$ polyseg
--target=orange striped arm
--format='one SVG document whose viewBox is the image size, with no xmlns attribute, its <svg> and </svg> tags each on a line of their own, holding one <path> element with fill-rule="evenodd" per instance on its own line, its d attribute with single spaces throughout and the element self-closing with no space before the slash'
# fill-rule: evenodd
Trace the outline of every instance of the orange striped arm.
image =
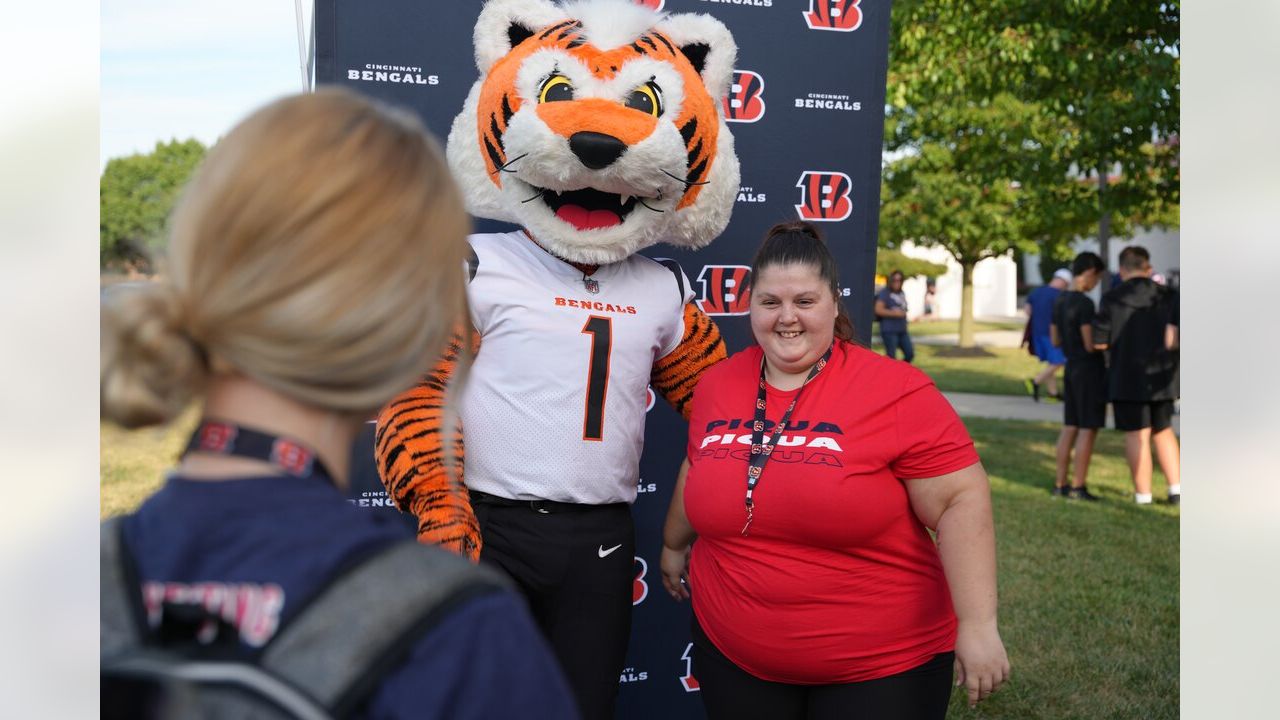
<svg viewBox="0 0 1280 720">
<path fill-rule="evenodd" d="M 656 363 L 651 374 L 651 385 L 669 404 L 687 420 L 690 412 L 689 402 L 699 379 L 706 370 L 727 357 L 726 348 L 718 328 L 709 316 L 703 312 L 693 303 L 687 303 L 684 312 L 684 333 L 680 345 Z"/>
<path fill-rule="evenodd" d="M 460 330 L 454 334 L 442 358 L 419 384 L 396 397 L 380 413 L 377 420 L 375 456 L 380 476 L 389 496 L 401 511 L 411 512 L 418 519 L 418 540 L 425 544 L 436 544 L 478 562 L 482 545 L 480 531 L 463 478 L 464 447 L 462 429 L 458 419 L 448 440 L 452 445 L 452 467 L 448 464 L 442 432 L 447 388 L 467 339 Z M 479 343 L 479 335 L 472 332 L 473 355 Z"/>
</svg>

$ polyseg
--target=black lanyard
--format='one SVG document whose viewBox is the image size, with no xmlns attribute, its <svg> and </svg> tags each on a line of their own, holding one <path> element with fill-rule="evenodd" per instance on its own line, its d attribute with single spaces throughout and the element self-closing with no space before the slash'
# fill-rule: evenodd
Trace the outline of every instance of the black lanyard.
<svg viewBox="0 0 1280 720">
<path fill-rule="evenodd" d="M 224 421 L 206 420 L 199 425 L 184 450 L 183 456 L 191 452 L 202 452 L 262 460 L 272 464 L 288 475 L 303 478 L 312 476 L 333 484 L 333 476 L 315 452 L 308 446 L 296 440 L 255 430 Z"/>
<path fill-rule="evenodd" d="M 765 373 L 765 360 L 762 358 L 756 405 L 752 430 L 752 442 L 747 471 L 747 487 L 745 501 L 747 520 L 740 534 L 746 536 L 753 517 L 753 493 L 761 478 L 763 469 L 787 424 L 803 390 L 825 366 L 829 360 L 834 347 L 834 343 L 811 369 L 806 379 L 793 398 L 789 406 L 777 424 L 767 444 L 764 440 L 764 432 L 767 395 Z"/>
</svg>

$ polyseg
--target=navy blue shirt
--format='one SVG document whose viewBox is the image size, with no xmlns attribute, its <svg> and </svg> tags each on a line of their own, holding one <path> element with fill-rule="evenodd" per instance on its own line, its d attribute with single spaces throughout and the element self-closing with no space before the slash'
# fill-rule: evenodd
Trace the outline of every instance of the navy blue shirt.
<svg viewBox="0 0 1280 720">
<path fill-rule="evenodd" d="M 1058 288 L 1048 285 L 1043 285 L 1029 293 L 1026 300 L 1027 304 L 1031 306 L 1031 334 L 1046 337 L 1050 335 L 1050 328 L 1055 303 L 1062 291 Z"/>
<path fill-rule="evenodd" d="M 286 620 L 340 568 L 394 542 L 414 537 L 396 518 L 355 508 L 335 488 L 319 479 L 278 476 L 218 481 L 198 481 L 174 477 L 125 521 L 124 538 L 137 563 L 149 614 L 156 613 L 163 598 L 199 598 L 218 607 L 239 629 L 242 646 L 248 649 L 262 646 Z M 556 661 L 519 598 L 509 593 L 492 593 L 461 604 L 422 638 L 402 665 L 388 673 L 363 710 L 366 718 L 577 718 L 576 707 Z"/>
<path fill-rule="evenodd" d="M 886 286 L 877 293 L 876 297 L 888 310 L 901 310 L 906 311 L 907 305 L 905 294 L 900 291 L 895 293 Z M 905 317 L 879 317 L 881 332 L 902 333 L 907 331 L 907 321 Z"/>
</svg>

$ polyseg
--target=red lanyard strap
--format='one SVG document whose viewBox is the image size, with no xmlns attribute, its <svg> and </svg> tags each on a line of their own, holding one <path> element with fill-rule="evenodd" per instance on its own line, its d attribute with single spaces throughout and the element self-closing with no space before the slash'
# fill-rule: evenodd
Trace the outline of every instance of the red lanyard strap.
<svg viewBox="0 0 1280 720">
<path fill-rule="evenodd" d="M 828 362 L 834 347 L 834 343 L 811 369 L 806 379 L 792 400 L 767 442 L 764 441 L 765 418 L 767 399 L 765 372 L 765 361 L 762 359 L 752 432 L 752 442 L 747 471 L 747 488 L 745 498 L 747 520 L 740 534 L 746 536 L 753 517 L 754 502 L 753 497 L 754 491 L 761 478 L 763 470 L 790 419 L 792 413 L 804 388 L 818 375 Z"/>
</svg>

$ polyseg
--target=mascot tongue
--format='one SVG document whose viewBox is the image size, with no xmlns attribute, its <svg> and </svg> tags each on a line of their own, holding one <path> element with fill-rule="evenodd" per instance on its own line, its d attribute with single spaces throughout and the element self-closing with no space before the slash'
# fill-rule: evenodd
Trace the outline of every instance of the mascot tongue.
<svg viewBox="0 0 1280 720">
<path fill-rule="evenodd" d="M 618 214 L 608 210 L 589 210 L 578 205 L 566 204 L 555 211 L 556 216 L 580 230 L 585 230 L 611 227 L 619 224 L 623 221 Z"/>
</svg>

